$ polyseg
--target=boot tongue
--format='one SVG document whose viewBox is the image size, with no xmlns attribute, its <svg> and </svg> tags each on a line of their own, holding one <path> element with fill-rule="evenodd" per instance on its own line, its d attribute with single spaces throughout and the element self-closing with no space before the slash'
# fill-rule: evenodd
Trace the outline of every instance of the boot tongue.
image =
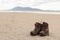
<svg viewBox="0 0 60 40">
<path fill-rule="evenodd" d="M 43 24 L 42 20 L 40 23 Z"/>
</svg>

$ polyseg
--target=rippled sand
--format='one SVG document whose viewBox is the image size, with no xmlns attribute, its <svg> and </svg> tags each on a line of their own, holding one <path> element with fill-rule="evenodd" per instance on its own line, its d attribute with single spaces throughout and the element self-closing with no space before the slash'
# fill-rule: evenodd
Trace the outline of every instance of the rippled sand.
<svg viewBox="0 0 60 40">
<path fill-rule="evenodd" d="M 0 12 L 0 40 L 60 40 L 60 15 L 56 14 L 37 14 L 29 13 L 15 12 Z M 30 36 L 30 31 L 34 29 L 34 23 L 38 21 L 39 22 L 44 21 L 48 23 L 49 23 L 49 28 L 50 36 L 43 37 L 37 36 Z"/>
</svg>

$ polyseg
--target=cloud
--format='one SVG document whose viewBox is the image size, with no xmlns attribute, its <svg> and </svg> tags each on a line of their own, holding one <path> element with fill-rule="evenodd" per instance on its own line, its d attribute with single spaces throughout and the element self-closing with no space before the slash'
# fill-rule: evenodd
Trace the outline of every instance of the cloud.
<svg viewBox="0 0 60 40">
<path fill-rule="evenodd" d="M 0 0 L 0 10 L 6 10 L 12 8 L 16 5 L 16 1 L 12 0 L 14 1 L 10 0 Z"/>
<path fill-rule="evenodd" d="M 45 10 L 56 10 L 54 11 L 60 10 L 60 2 L 54 2 L 50 3 L 46 3 L 41 5 L 40 8 L 40 9 Z M 38 6 L 38 8 L 39 8 L 39 7 Z"/>
<path fill-rule="evenodd" d="M 36 7 L 38 4 L 41 5 L 38 3 L 43 2 L 45 1 L 43 0 L 36 0 L 38 1 L 34 0 L 0 0 L 0 10 L 5 10 L 13 8 L 14 6 L 18 6 L 27 7 Z"/>
<path fill-rule="evenodd" d="M 57 1 L 55 0 L 0 0 L 0 10 L 7 10 L 12 8 L 16 6 L 27 7 L 28 7 L 36 8 L 41 9 L 39 8 L 44 9 L 44 5 L 46 7 L 45 3 L 52 2 L 53 1 Z"/>
</svg>

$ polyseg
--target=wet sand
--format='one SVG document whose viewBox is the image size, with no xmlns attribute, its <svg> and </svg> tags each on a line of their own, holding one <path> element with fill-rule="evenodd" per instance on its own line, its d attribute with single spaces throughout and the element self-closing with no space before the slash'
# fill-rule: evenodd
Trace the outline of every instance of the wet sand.
<svg viewBox="0 0 60 40">
<path fill-rule="evenodd" d="M 0 40 L 60 40 L 60 14 L 38 14 L 34 13 L 36 14 L 32 13 L 28 13 L 16 12 L 0 12 Z M 50 36 L 43 37 L 39 36 L 30 36 L 30 30 L 31 32 L 34 28 L 35 21 L 36 22 L 42 22 L 40 21 L 44 21 L 48 23 L 49 23 L 49 30 Z"/>
</svg>

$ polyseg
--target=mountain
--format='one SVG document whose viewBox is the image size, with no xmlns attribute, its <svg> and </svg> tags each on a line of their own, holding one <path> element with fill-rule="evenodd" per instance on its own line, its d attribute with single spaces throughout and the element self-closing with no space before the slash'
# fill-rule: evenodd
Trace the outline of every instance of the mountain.
<svg viewBox="0 0 60 40">
<path fill-rule="evenodd" d="M 28 7 L 15 7 L 6 11 L 38 11 L 49 12 L 60 12 L 59 10 L 47 10 L 39 9 Z"/>
<path fill-rule="evenodd" d="M 9 10 L 16 11 L 40 11 L 40 9 L 33 8 L 29 7 L 15 7 Z"/>
</svg>

